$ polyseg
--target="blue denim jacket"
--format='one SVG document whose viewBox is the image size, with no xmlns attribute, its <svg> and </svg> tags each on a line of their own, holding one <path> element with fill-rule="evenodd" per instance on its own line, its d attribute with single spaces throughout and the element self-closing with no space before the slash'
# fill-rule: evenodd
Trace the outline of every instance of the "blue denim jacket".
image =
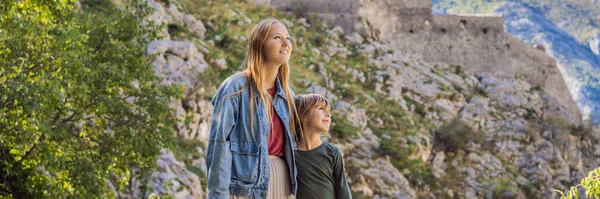
<svg viewBox="0 0 600 199">
<path fill-rule="evenodd" d="M 237 73 L 228 78 L 223 82 L 212 100 L 214 107 L 206 159 L 208 184 L 208 198 L 229 198 L 230 194 L 254 198 L 266 198 L 270 172 L 268 156 L 268 137 L 270 130 L 270 126 L 265 109 L 259 97 L 258 92 L 254 89 L 255 95 L 253 120 L 254 134 L 251 130 L 250 119 L 250 91 L 246 74 L 242 73 Z M 287 164 L 291 181 L 292 194 L 296 194 L 297 188 L 295 158 L 294 151 L 295 143 L 290 133 L 290 120 L 285 95 L 278 78 L 276 82 L 277 90 L 273 102 L 276 114 L 280 117 L 284 125 L 286 138 L 284 145 L 284 158 Z"/>
</svg>

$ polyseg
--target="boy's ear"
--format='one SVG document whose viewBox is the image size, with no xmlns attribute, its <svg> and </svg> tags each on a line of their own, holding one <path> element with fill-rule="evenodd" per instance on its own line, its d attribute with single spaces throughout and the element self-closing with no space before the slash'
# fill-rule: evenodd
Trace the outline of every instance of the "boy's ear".
<svg viewBox="0 0 600 199">
<path fill-rule="evenodd" d="M 310 116 L 310 112 L 304 115 L 300 115 L 300 119 L 302 123 L 303 121 L 303 123 L 307 121 L 308 119 L 309 114 Z"/>
</svg>

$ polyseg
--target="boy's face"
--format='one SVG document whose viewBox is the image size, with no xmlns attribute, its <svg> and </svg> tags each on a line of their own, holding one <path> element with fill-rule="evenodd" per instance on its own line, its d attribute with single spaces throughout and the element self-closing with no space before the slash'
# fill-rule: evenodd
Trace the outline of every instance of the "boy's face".
<svg viewBox="0 0 600 199">
<path fill-rule="evenodd" d="M 311 109 L 308 114 L 305 118 L 304 121 L 305 127 L 316 130 L 316 131 L 320 133 L 324 132 L 328 132 L 331 122 L 331 117 L 330 108 L 327 106 L 323 106 L 321 107 L 317 107 L 311 108 Z"/>
</svg>

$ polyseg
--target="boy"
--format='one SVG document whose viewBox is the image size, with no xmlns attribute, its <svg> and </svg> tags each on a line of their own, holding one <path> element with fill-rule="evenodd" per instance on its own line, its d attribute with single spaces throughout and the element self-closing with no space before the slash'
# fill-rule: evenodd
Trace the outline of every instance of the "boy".
<svg viewBox="0 0 600 199">
<path fill-rule="evenodd" d="M 330 107 L 329 102 L 325 97 L 317 94 L 297 95 L 294 100 L 301 123 L 299 130 L 299 139 L 296 154 L 296 163 L 298 170 L 298 186 L 297 199 L 351 199 L 351 196 L 348 184 L 346 180 L 343 159 L 341 152 L 337 147 L 321 140 L 320 133 L 328 132 L 331 121 Z"/>
</svg>

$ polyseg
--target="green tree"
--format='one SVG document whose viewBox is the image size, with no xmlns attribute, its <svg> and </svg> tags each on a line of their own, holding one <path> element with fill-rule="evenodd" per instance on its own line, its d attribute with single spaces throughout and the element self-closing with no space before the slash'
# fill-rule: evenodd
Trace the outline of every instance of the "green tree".
<svg viewBox="0 0 600 199">
<path fill-rule="evenodd" d="M 79 12 L 75 7 L 75 0 L 1 0 L 0 5 L 0 95 L 0 197 L 37 198 L 41 197 L 58 198 L 98 198 L 113 197 L 107 182 L 112 181 L 120 191 L 127 186 L 131 178 L 147 179 L 161 149 L 173 147 L 172 128 L 175 122 L 165 102 L 171 98 L 180 96 L 182 89 L 178 86 L 163 85 L 155 74 L 149 56 L 145 53 L 146 45 L 156 37 L 157 27 L 142 21 L 152 10 L 140 1 L 133 0 L 126 3 L 122 9 L 116 9 L 101 17 Z"/>
<path fill-rule="evenodd" d="M 585 190 L 586 198 L 590 198 L 592 197 L 596 199 L 598 199 L 600 194 L 600 167 L 588 173 L 588 176 L 582 179 L 580 184 L 575 186 L 572 186 L 566 195 L 561 191 L 559 190 L 554 190 L 556 191 L 561 195 L 560 199 L 574 199 L 579 198 L 579 195 L 578 188 L 581 187 Z"/>
</svg>

